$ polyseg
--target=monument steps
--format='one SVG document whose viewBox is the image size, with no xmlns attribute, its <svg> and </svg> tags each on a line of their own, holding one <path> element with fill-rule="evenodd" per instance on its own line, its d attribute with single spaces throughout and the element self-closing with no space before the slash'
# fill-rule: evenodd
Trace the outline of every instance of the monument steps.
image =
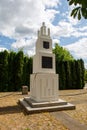
<svg viewBox="0 0 87 130">
<path fill-rule="evenodd" d="M 66 105 L 68 103 L 65 101 L 60 99 L 56 101 L 52 101 L 46 102 L 48 101 L 44 102 L 37 102 L 28 97 L 25 97 L 24 100 L 29 104 L 30 104 L 31 107 L 35 108 L 42 107 L 53 106 Z"/>
<path fill-rule="evenodd" d="M 75 105 L 71 104 L 72 103 L 67 103 L 66 101 L 59 99 L 59 101 L 56 101 L 52 102 L 54 101 L 48 102 L 43 102 L 39 103 L 41 102 L 35 102 L 33 101 L 28 97 L 20 99 L 19 100 L 19 104 L 23 106 L 24 110 L 28 113 L 26 114 L 31 114 L 43 112 L 49 112 L 58 111 L 67 110 L 71 110 L 75 109 Z"/>
</svg>

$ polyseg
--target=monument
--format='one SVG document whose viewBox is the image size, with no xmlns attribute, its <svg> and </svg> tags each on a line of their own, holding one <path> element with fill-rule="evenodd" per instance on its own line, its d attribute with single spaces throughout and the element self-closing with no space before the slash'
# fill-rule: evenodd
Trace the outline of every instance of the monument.
<svg viewBox="0 0 87 130">
<path fill-rule="evenodd" d="M 55 74 L 55 56 L 52 52 L 52 40 L 50 36 L 50 31 L 49 27 L 47 31 L 46 32 L 46 27 L 44 22 L 41 28 L 39 32 L 38 30 L 38 38 L 36 42 L 36 53 L 34 57 L 33 58 L 33 74 L 31 76 L 30 90 L 30 94 L 31 98 L 37 101 L 37 102 L 50 101 L 54 101 L 58 100 L 58 76 L 59 75 Z"/>
<path fill-rule="evenodd" d="M 38 37 L 36 43 L 36 53 L 33 58 L 33 74 L 31 74 L 30 79 L 30 97 L 26 97 L 22 99 L 19 100 L 19 102 L 25 109 L 28 113 L 32 113 L 44 111 L 51 111 L 60 110 L 71 109 L 75 109 L 75 106 L 60 99 L 59 98 L 58 94 L 59 78 L 57 73 L 56 75 L 55 68 L 55 56 L 52 52 L 52 40 L 50 36 L 50 30 L 49 28 L 47 29 L 44 22 L 43 22 L 41 27 L 39 31 L 38 32 Z"/>
</svg>

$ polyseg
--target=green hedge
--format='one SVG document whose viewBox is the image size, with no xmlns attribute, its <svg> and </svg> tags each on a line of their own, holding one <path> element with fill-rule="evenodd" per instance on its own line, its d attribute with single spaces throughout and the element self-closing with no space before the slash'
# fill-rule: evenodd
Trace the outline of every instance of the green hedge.
<svg viewBox="0 0 87 130">
<path fill-rule="evenodd" d="M 4 52 L 0 52 L 0 91 L 20 91 L 22 85 L 27 85 L 29 88 L 30 91 L 30 75 L 32 72 L 32 58 L 30 57 L 24 56 L 23 52 L 22 51 L 16 52 L 18 53 L 5 51 Z M 63 57 L 65 57 L 62 55 L 61 54 L 62 58 L 59 59 L 60 55 L 55 53 L 56 57 L 56 73 L 60 74 L 59 75 L 59 89 L 80 89 L 84 87 L 84 63 L 82 59 L 78 60 L 75 60 L 70 56 L 70 60 L 64 61 Z M 71 60 L 72 58 L 73 60 Z M 69 58 L 69 55 L 68 56 Z M 67 60 L 67 57 L 66 58 Z"/>
</svg>

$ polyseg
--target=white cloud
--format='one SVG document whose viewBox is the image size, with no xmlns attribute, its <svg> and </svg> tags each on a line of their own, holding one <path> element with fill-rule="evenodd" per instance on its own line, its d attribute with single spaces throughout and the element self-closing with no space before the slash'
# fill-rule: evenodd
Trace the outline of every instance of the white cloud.
<svg viewBox="0 0 87 130">
<path fill-rule="evenodd" d="M 50 27 L 52 31 L 52 35 L 56 37 L 68 37 L 72 36 L 76 37 L 83 36 L 82 32 L 81 34 L 78 29 L 73 26 L 74 24 L 75 26 L 78 22 L 79 21 L 74 19 L 70 17 L 69 16 L 68 10 L 66 13 L 65 11 L 65 15 L 67 13 L 66 17 L 68 20 L 69 21 L 61 20 L 60 20 L 57 26 L 52 25 L 53 20 L 54 22 L 55 16 L 55 15 L 59 13 L 59 10 L 57 9 L 56 8 L 61 1 L 59 0 L 40 0 L 6 0 L 0 0 L 0 30 L 3 35 L 11 37 L 18 39 L 33 36 L 35 36 L 38 29 L 41 25 L 42 22 L 45 21 L 47 26 L 51 26 Z M 86 33 L 83 35 L 87 36 L 87 33 Z M 64 16 L 64 13 L 63 14 Z"/>
<path fill-rule="evenodd" d="M 67 38 L 71 37 L 78 38 L 83 37 L 87 37 L 87 27 L 85 26 L 82 27 L 78 26 L 80 27 L 76 26 L 77 22 L 73 22 L 75 21 L 73 19 L 71 23 L 70 19 L 72 18 L 68 19 L 67 22 L 64 18 L 64 20 L 61 20 L 59 21 L 57 26 L 51 26 L 52 31 L 52 35 L 56 37 L 56 38 L 59 37 L 57 38 L 62 37 L 67 37 Z"/>
<path fill-rule="evenodd" d="M 0 0 L 0 34 L 16 39 L 16 43 L 15 41 L 11 46 L 12 48 L 17 49 L 23 48 L 23 50 L 28 52 L 28 54 L 30 53 L 34 54 L 35 50 L 35 40 L 37 31 L 40 27 L 42 22 L 45 21 L 48 26 L 52 26 L 52 23 L 55 17 L 55 13 L 56 14 L 60 12 L 55 9 L 58 6 L 59 0 L 39 0 L 41 1 L 37 0 L 36 1 L 34 0 Z M 28 38 L 27 39 L 27 40 L 24 39 Z"/>
<path fill-rule="evenodd" d="M 72 24 L 63 20 L 59 21 L 59 22 L 57 26 L 51 25 L 51 30 L 52 36 L 57 38 L 64 37 L 69 37 L 74 35 L 74 32 L 77 32 L 77 29 L 76 28 L 72 26 Z"/>
<path fill-rule="evenodd" d="M 35 45 L 36 39 L 37 38 L 33 37 L 29 39 L 19 39 L 11 45 L 12 49 L 20 49 L 18 50 L 23 49 L 25 53 L 31 56 L 32 55 L 35 53 Z"/>
<path fill-rule="evenodd" d="M 84 60 L 87 59 L 87 38 L 83 38 L 78 41 L 69 45 L 63 46 L 66 48 L 73 54 L 74 54 L 75 57 L 79 58 L 83 58 Z"/>
<path fill-rule="evenodd" d="M 12 36 L 16 38 L 22 37 L 26 37 L 29 32 L 29 36 L 30 35 L 37 30 L 41 23 L 44 21 L 48 24 L 52 23 L 51 22 L 54 18 L 56 13 L 58 13 L 58 11 L 56 11 L 54 7 L 58 7 L 57 6 L 59 2 L 59 0 L 45 0 L 47 1 L 42 0 L 38 1 L 39 0 L 34 1 L 36 0 L 6 0 L 8 1 L 4 0 L 0 0 L 0 30 L 2 34 L 8 36 Z M 46 7 L 49 7 L 47 10 Z"/>
<path fill-rule="evenodd" d="M 77 20 L 79 19 L 73 19 L 75 18 L 71 17 L 70 16 L 71 9 L 67 16 L 69 22 L 73 25 L 77 25 L 80 21 Z"/>
<path fill-rule="evenodd" d="M 56 43 L 58 43 L 59 45 L 60 41 L 59 39 L 53 39 L 52 43 L 53 41 L 53 48 L 54 48 Z"/>
<path fill-rule="evenodd" d="M 46 13 L 47 18 L 49 15 L 49 20 L 52 21 L 54 20 L 55 16 L 55 14 L 59 14 L 59 11 L 57 11 L 53 9 L 48 9 L 47 8 Z"/>
<path fill-rule="evenodd" d="M 87 70 L 87 60 L 85 60 L 85 67 Z"/>
<path fill-rule="evenodd" d="M 80 31 L 86 31 L 87 33 L 87 26 L 82 27 L 84 28 L 79 28 Z"/>
<path fill-rule="evenodd" d="M 7 48 L 1 47 L 0 48 L 0 52 L 4 51 L 5 50 L 9 50 Z"/>
<path fill-rule="evenodd" d="M 81 20 L 75 19 L 74 18 L 70 16 L 71 12 L 74 7 L 73 4 L 72 6 L 68 6 L 68 11 L 67 11 L 61 14 L 64 16 L 64 19 L 60 20 L 58 24 L 59 31 L 60 33 L 61 31 L 60 36 L 67 37 L 71 37 L 71 36 L 76 38 L 83 37 L 87 37 L 87 26 L 84 25 L 84 21 L 82 22 Z M 58 34 L 59 36 L 59 33 Z"/>
<path fill-rule="evenodd" d="M 75 26 L 80 23 L 77 19 L 73 19 L 73 18 L 68 16 L 70 16 L 69 8 L 67 12 L 63 12 L 61 15 L 58 9 L 58 4 L 61 4 L 63 0 L 62 1 L 60 0 L 0 0 L 0 34 L 16 39 L 16 42 L 15 42 L 10 46 L 15 49 L 19 49 L 23 48 L 26 54 L 31 55 L 35 53 L 35 45 L 37 33 L 37 31 L 40 27 L 43 21 L 47 24 L 45 25 L 51 29 L 51 34 L 53 41 L 53 46 L 54 48 L 54 43 L 58 42 L 59 44 L 61 38 L 65 37 L 69 38 L 70 37 L 80 38 L 78 37 L 87 37 L 87 27 L 85 26 L 77 28 L 79 27 Z M 83 39 L 81 39 L 75 43 L 74 43 L 69 46 L 70 45 L 66 46 L 70 51 L 73 51 L 77 57 L 83 57 L 83 58 L 87 57 L 87 51 L 86 40 L 87 38 Z M 54 21 L 56 17 L 56 13 L 58 15 L 64 16 L 64 19 L 59 19 L 59 17 L 58 16 L 57 19 L 58 23 L 55 25 L 52 24 Z M 71 12 L 71 7 L 70 10 Z M 65 5 L 64 6 L 65 8 Z"/>
<path fill-rule="evenodd" d="M 43 3 L 48 7 L 57 7 L 58 4 L 60 4 L 60 0 L 50 0 L 52 1 L 48 0 L 42 0 Z"/>
</svg>

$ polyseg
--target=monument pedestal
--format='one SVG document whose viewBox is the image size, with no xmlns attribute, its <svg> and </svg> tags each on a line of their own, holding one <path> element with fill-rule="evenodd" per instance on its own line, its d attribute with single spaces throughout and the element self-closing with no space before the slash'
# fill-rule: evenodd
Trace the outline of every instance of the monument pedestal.
<svg viewBox="0 0 87 130">
<path fill-rule="evenodd" d="M 58 76 L 57 74 L 49 73 L 51 74 L 47 73 L 34 73 L 36 74 L 32 74 L 30 78 L 30 97 L 26 97 L 22 99 L 19 100 L 19 102 L 24 108 L 28 114 L 31 114 L 36 113 L 50 111 L 48 112 L 54 111 L 67 110 L 71 110 L 75 109 L 75 105 L 68 103 L 66 101 L 59 99 L 58 94 L 58 80 L 59 82 Z"/>
<path fill-rule="evenodd" d="M 71 104 L 72 103 L 67 103 L 66 101 L 59 99 L 57 99 L 57 101 L 43 102 L 37 102 L 29 97 L 25 97 L 25 98 L 19 100 L 20 105 L 23 106 L 24 110 L 28 113 L 26 114 L 31 114 L 43 112 L 49 112 L 58 111 L 67 110 L 71 110 L 75 109 L 75 105 Z"/>
<path fill-rule="evenodd" d="M 36 53 L 33 58 L 33 74 L 31 74 L 30 79 L 30 97 L 27 97 L 19 100 L 19 102 L 25 109 L 28 113 L 33 113 L 45 111 L 51 111 L 71 109 L 75 109 L 75 106 L 60 99 L 59 99 L 58 95 L 59 79 L 58 74 L 56 74 L 55 69 L 56 71 L 55 64 L 55 56 L 52 51 L 52 40 L 50 36 L 50 30 L 48 27 L 48 32 L 47 34 L 45 23 L 43 23 L 39 31 L 38 32 L 38 38 L 36 42 Z"/>
<path fill-rule="evenodd" d="M 30 78 L 30 93 L 31 91 L 30 96 L 30 98 L 38 102 L 45 102 L 49 101 L 47 102 L 54 101 L 58 100 L 58 76 L 57 74 L 49 73 L 51 74 L 47 73 L 34 73 L 36 74 L 32 74 Z"/>
</svg>

